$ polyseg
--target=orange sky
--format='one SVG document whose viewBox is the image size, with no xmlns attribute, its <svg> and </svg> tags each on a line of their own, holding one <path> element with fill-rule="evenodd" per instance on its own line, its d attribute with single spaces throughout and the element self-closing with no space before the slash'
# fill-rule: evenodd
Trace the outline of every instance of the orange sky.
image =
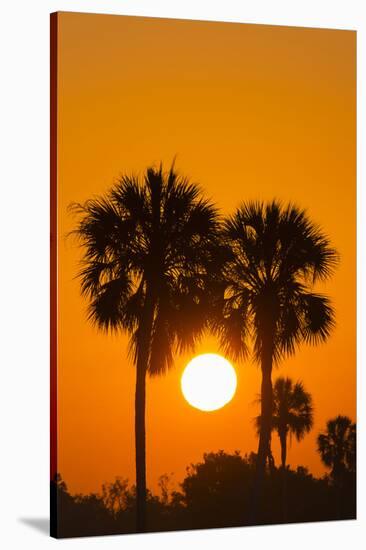
<svg viewBox="0 0 366 550">
<path fill-rule="evenodd" d="M 242 200 L 279 198 L 307 208 L 311 218 L 324 228 L 341 254 L 341 263 L 334 278 L 321 288 L 335 300 L 337 327 L 328 343 L 317 348 L 305 347 L 273 373 L 302 379 L 313 396 L 315 408 L 315 428 L 300 445 L 294 441 L 289 451 L 289 463 L 307 465 L 315 475 L 324 471 L 314 447 L 317 434 L 328 418 L 342 412 L 356 418 L 355 320 L 355 190 L 356 32 L 65 13 L 59 14 L 58 240 L 59 248 L 59 470 L 72 492 L 98 490 L 103 482 L 120 475 L 134 481 L 134 368 L 127 358 L 127 337 L 102 335 L 86 322 L 86 304 L 80 297 L 79 284 L 74 278 L 81 252 L 65 236 L 75 222 L 66 209 L 70 201 L 82 201 L 105 192 L 121 172 L 142 172 L 146 166 L 163 161 L 167 166 L 177 154 L 177 168 L 200 184 L 225 213 L 231 213 Z M 230 405 L 209 414 L 192 408 L 181 395 L 180 376 L 190 356 L 177 356 L 175 368 L 164 377 L 147 381 L 147 465 L 149 486 L 155 489 L 159 475 L 174 472 L 173 482 L 182 481 L 187 464 L 200 460 L 204 451 L 256 451 L 257 442 L 252 420 L 259 410 L 253 403 L 259 390 L 260 372 L 250 361 L 235 365 L 238 377 L 238 390 Z M 217 342 L 208 335 L 196 352 L 218 352 Z M 273 448 L 278 461 L 277 437 Z"/>
</svg>

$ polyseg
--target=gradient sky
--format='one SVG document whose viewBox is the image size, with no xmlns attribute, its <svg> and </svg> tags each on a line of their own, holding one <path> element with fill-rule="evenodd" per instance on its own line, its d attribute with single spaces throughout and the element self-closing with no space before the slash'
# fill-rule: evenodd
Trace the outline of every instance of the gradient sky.
<svg viewBox="0 0 366 550">
<path fill-rule="evenodd" d="M 279 374 L 302 380 L 315 399 L 315 427 L 302 443 L 292 442 L 288 458 L 291 465 L 305 465 L 317 476 L 325 471 L 315 450 L 316 437 L 328 418 L 339 413 L 356 416 L 355 283 L 355 234 L 356 32 L 345 31 L 98 15 L 61 13 L 59 19 L 58 231 L 59 259 L 59 402 L 59 470 L 72 492 L 98 491 L 102 483 L 120 475 L 134 481 L 134 393 L 135 371 L 127 356 L 127 335 L 105 336 L 86 322 L 86 302 L 81 298 L 76 274 L 81 251 L 65 235 L 76 225 L 66 206 L 106 192 L 122 172 L 141 174 L 146 166 L 163 161 L 167 167 L 176 155 L 176 168 L 200 184 L 225 215 L 233 212 L 242 200 L 255 199 L 292 201 L 307 209 L 311 219 L 323 227 L 340 253 L 341 262 L 334 278 L 320 289 L 333 298 L 338 324 L 328 343 L 315 348 L 304 346 L 295 356 L 284 361 L 273 374 L 273 379 Z M 147 485 L 156 490 L 159 475 L 172 472 L 174 484 L 183 479 L 186 466 L 201 459 L 204 451 L 256 451 L 257 441 L 252 419 L 259 411 L 254 402 L 260 389 L 260 369 L 249 361 L 234 365 L 238 376 L 238 389 L 230 405 L 209 414 L 192 408 L 183 398 L 180 388 L 180 376 L 191 355 L 176 357 L 175 366 L 165 377 L 147 380 Z M 195 352 L 219 352 L 216 340 L 207 335 Z M 279 460 L 277 438 L 273 437 L 275 460 Z"/>
</svg>

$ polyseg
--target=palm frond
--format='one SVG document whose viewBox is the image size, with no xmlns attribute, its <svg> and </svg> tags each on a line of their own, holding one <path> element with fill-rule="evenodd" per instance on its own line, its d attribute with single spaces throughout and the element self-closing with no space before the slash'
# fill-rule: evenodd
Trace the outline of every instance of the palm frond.
<svg viewBox="0 0 366 550">
<path fill-rule="evenodd" d="M 273 399 L 272 428 L 280 434 L 294 434 L 297 440 L 300 441 L 310 432 L 313 426 L 314 413 L 311 394 L 305 391 L 303 383 L 300 381 L 294 383 L 291 378 L 278 377 L 275 381 L 273 387 Z M 261 419 L 259 415 L 255 420 L 256 429 L 260 431 Z"/>
<path fill-rule="evenodd" d="M 103 330 L 108 331 L 116 331 L 124 327 L 123 318 L 123 311 L 126 299 L 128 295 L 130 284 L 127 276 L 123 279 L 112 279 L 100 286 L 98 292 L 93 293 L 91 301 L 88 308 L 88 319 L 94 324 Z"/>
<path fill-rule="evenodd" d="M 157 167 L 148 167 L 142 178 L 135 175 L 122 175 L 106 195 L 70 207 L 79 220 L 73 233 L 82 249 L 82 256 L 79 274 L 82 295 L 88 300 L 88 319 L 104 330 L 126 330 L 130 335 L 129 351 L 135 364 L 140 352 L 147 356 L 147 370 L 152 375 L 162 373 L 173 364 L 173 353 L 193 348 L 207 326 L 211 304 L 215 300 L 214 281 L 219 280 L 225 247 L 220 234 L 220 220 L 217 208 L 203 196 L 201 188 L 177 172 L 173 163 L 169 170 L 165 173 L 162 163 Z M 148 306 L 152 319 L 152 330 L 150 336 L 142 338 L 142 327 Z"/>
<path fill-rule="evenodd" d="M 324 296 L 308 292 L 310 293 L 303 293 L 300 297 L 301 302 L 300 306 L 303 313 L 302 334 L 305 342 L 312 344 L 316 344 L 327 339 L 335 325 L 334 311 L 329 299 L 325 296 Z"/>
<path fill-rule="evenodd" d="M 310 220 L 307 212 L 292 204 L 284 205 L 276 200 L 267 203 L 261 202 L 253 202 L 243 203 L 236 212 L 223 223 L 223 240 L 227 248 L 231 250 L 223 268 L 223 274 L 228 289 L 235 289 L 235 293 L 245 290 L 249 294 L 252 312 L 252 317 L 244 316 L 243 320 L 250 324 L 254 338 L 254 358 L 260 362 L 264 339 L 272 341 L 272 355 L 274 362 L 278 362 L 285 356 L 292 355 L 302 342 L 316 344 L 324 341 L 329 337 L 334 325 L 334 313 L 330 300 L 320 294 L 314 294 L 311 289 L 315 281 L 325 279 L 333 273 L 338 261 L 338 256 L 324 232 Z M 222 334 L 226 333 L 227 316 L 222 315 Z M 239 314 L 233 311 L 234 319 L 239 319 Z M 238 339 L 234 338 L 233 345 L 237 346 Z M 227 338 L 227 349 L 231 343 Z"/>
<path fill-rule="evenodd" d="M 164 309 L 164 302 L 161 302 L 154 323 L 152 337 L 150 359 L 148 367 L 148 371 L 151 376 L 161 375 L 171 368 L 173 361 L 173 353 L 174 335 L 171 330 L 169 322 L 169 312 Z"/>
</svg>

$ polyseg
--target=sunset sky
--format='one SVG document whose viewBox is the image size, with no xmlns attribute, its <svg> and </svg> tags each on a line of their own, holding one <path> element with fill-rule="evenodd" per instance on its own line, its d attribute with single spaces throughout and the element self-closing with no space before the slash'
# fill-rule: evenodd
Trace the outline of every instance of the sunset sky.
<svg viewBox="0 0 366 550">
<path fill-rule="evenodd" d="M 340 253 L 341 261 L 334 278 L 319 288 L 334 300 L 337 326 L 328 342 L 318 347 L 304 347 L 272 373 L 274 380 L 279 374 L 302 380 L 314 399 L 315 428 L 300 444 L 293 440 L 288 455 L 289 464 L 306 466 L 317 476 L 325 471 L 316 450 L 316 438 L 327 419 L 340 413 L 356 417 L 355 281 L 356 79 L 356 32 L 347 31 L 63 13 L 59 14 L 58 53 L 58 216 L 59 276 L 58 439 L 58 469 L 72 492 L 95 491 L 118 475 L 134 481 L 134 411 L 135 369 L 127 355 L 127 334 L 104 335 L 86 321 L 86 301 L 80 297 L 80 284 L 75 278 L 82 251 L 65 235 L 75 227 L 75 220 L 66 207 L 73 201 L 81 202 L 106 192 L 123 172 L 141 174 L 146 167 L 163 161 L 167 168 L 176 156 L 176 168 L 199 184 L 226 216 L 243 201 L 254 199 L 291 201 L 306 209 L 311 219 L 322 227 Z M 220 450 L 248 452 L 257 450 L 257 437 L 252 423 L 259 410 L 255 403 L 260 387 L 260 370 L 250 361 L 234 364 L 238 379 L 238 389 L 232 401 L 222 409 L 208 413 L 193 408 L 183 399 L 179 379 L 192 354 L 177 356 L 174 368 L 165 376 L 147 380 L 147 482 L 154 491 L 160 474 L 173 473 L 173 483 L 180 483 L 189 464 L 201 460 L 204 452 Z M 217 341 L 207 334 L 195 353 L 219 352 Z M 277 436 L 272 436 L 275 459 L 279 461 Z"/>
</svg>

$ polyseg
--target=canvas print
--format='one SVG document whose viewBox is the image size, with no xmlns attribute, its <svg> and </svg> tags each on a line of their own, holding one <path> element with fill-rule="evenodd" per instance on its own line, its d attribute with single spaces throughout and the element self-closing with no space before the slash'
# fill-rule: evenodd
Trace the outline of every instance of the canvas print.
<svg viewBox="0 0 366 550">
<path fill-rule="evenodd" d="M 355 31 L 58 12 L 51 15 L 51 533 L 55 538 L 351 519 L 356 518 L 356 308 L 356 35 Z"/>
</svg>

